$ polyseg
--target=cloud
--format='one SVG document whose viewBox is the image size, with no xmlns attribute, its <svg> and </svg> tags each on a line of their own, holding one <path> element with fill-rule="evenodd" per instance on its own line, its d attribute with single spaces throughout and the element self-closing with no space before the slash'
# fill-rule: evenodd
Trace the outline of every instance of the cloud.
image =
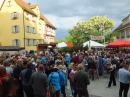
<svg viewBox="0 0 130 97">
<path fill-rule="evenodd" d="M 129 3 L 130 5 L 130 0 L 95 0 L 23 0 L 28 3 L 30 3 L 29 2 L 33 4 L 39 4 L 41 12 L 49 19 L 52 24 L 56 26 L 58 35 L 57 38 L 58 39 L 63 38 L 67 35 L 67 30 L 72 28 L 77 22 L 83 20 L 87 20 L 91 17 L 97 15 L 103 16 L 106 15 L 109 19 L 113 20 L 116 24 L 115 27 L 116 27 L 121 23 L 122 19 L 126 17 L 129 13 L 130 15 L 130 10 Z M 62 31 L 62 35 L 61 33 Z"/>
</svg>

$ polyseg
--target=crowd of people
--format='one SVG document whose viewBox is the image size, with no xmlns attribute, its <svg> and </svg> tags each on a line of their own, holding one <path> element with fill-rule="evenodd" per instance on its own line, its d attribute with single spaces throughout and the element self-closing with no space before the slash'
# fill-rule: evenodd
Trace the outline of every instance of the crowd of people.
<svg viewBox="0 0 130 97">
<path fill-rule="evenodd" d="M 113 81 L 113 85 L 116 86 L 116 77 L 119 77 L 120 85 L 119 93 L 119 97 L 127 97 L 128 89 L 129 91 L 130 77 L 130 50 L 120 51 L 113 50 L 105 51 L 101 49 L 93 49 L 90 51 L 79 50 L 76 52 L 69 53 L 69 52 L 65 53 L 65 52 L 60 53 L 56 51 L 53 51 L 49 49 L 49 48 L 39 55 L 38 56 L 35 52 L 34 54 L 30 54 L 26 51 L 21 54 L 14 53 L 16 54 L 11 55 L 8 53 L 4 52 L 0 57 L 0 97 L 26 97 L 39 97 L 65 97 L 69 96 L 76 97 L 89 97 L 89 93 L 88 92 L 87 87 L 90 83 L 90 79 L 93 81 L 97 79 L 98 80 L 103 74 L 105 72 L 110 75 L 109 83 L 108 84 L 107 88 L 110 88 Z M 71 90 L 71 94 L 68 95 L 66 92 L 66 88 Z"/>
</svg>

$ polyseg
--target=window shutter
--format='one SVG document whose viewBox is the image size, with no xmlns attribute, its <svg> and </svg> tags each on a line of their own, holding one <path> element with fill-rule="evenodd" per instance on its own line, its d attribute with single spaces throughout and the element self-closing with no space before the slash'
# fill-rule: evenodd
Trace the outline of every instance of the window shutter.
<svg viewBox="0 0 130 97">
<path fill-rule="evenodd" d="M 17 11 L 16 14 L 17 20 L 19 17 L 19 13 Z"/>
<path fill-rule="evenodd" d="M 14 5 L 13 4 L 12 0 L 11 2 L 10 0 L 10 6 Z"/>
<path fill-rule="evenodd" d="M 13 20 L 13 13 L 10 13 L 10 19 Z"/>
<path fill-rule="evenodd" d="M 35 33 L 35 28 L 33 28 L 33 33 Z"/>
<path fill-rule="evenodd" d="M 26 46 L 28 46 L 28 39 L 26 39 Z"/>
<path fill-rule="evenodd" d="M 24 17 L 27 18 L 27 14 L 25 13 L 24 12 Z"/>
<path fill-rule="evenodd" d="M 15 33 L 15 27 L 13 26 L 10 28 L 12 29 L 12 33 Z"/>
<path fill-rule="evenodd" d="M 16 27 L 16 33 L 18 33 L 18 24 Z"/>
<path fill-rule="evenodd" d="M 20 46 L 21 45 L 20 38 L 18 41 L 18 46 Z"/>
<path fill-rule="evenodd" d="M 6 5 L 6 7 L 9 7 L 9 2 L 7 2 Z"/>
<path fill-rule="evenodd" d="M 33 38 L 31 41 L 31 45 L 33 46 Z"/>
<path fill-rule="evenodd" d="M 29 32 L 31 32 L 31 27 L 29 27 Z"/>
<path fill-rule="evenodd" d="M 30 33 L 32 33 L 32 27 L 30 27 Z"/>
<path fill-rule="evenodd" d="M 16 40 L 12 40 L 12 46 L 15 46 L 15 43 L 14 45 L 15 41 Z"/>
<path fill-rule="evenodd" d="M 18 24 L 17 29 L 19 33 L 20 31 L 20 26 Z"/>
</svg>

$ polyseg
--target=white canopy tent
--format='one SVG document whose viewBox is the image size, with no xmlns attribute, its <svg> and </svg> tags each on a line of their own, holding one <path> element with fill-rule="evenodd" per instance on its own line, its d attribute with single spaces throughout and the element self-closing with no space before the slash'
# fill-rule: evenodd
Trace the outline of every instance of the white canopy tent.
<svg viewBox="0 0 130 97">
<path fill-rule="evenodd" d="M 105 45 L 99 43 L 94 41 L 90 40 L 90 46 L 93 47 L 105 47 Z M 84 47 L 88 45 L 89 47 L 89 41 L 88 41 L 84 43 L 83 42 L 83 47 Z"/>
</svg>

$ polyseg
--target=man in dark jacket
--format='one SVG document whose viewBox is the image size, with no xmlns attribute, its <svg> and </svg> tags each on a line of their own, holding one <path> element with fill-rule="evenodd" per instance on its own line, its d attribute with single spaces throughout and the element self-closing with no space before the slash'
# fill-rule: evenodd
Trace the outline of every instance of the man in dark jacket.
<svg viewBox="0 0 130 97">
<path fill-rule="evenodd" d="M 23 69 L 24 69 L 23 64 L 23 60 L 22 59 L 18 59 L 17 65 L 16 68 L 15 67 L 13 72 L 14 78 L 18 79 L 17 80 L 19 85 L 18 90 L 18 94 L 17 92 L 18 97 L 24 97 L 24 95 L 22 85 L 22 81 L 20 80 L 19 79 L 20 74 Z"/>
<path fill-rule="evenodd" d="M 87 85 L 91 84 L 90 83 L 87 73 L 83 71 L 83 65 L 81 64 L 79 64 L 77 70 L 79 71 L 75 73 L 74 78 L 74 85 L 76 88 L 78 95 L 78 97 L 83 97 L 81 96 L 88 97 L 89 97 L 87 87 Z"/>
<path fill-rule="evenodd" d="M 88 60 L 88 64 L 89 74 L 92 80 L 94 80 L 94 70 L 96 69 L 96 65 L 94 59 L 93 61 L 92 56 L 90 56 Z"/>
<path fill-rule="evenodd" d="M 114 58 L 114 56 L 111 56 L 111 68 L 110 66 L 111 70 L 109 71 L 110 73 L 110 77 L 108 85 L 108 88 L 111 87 L 111 83 L 113 82 L 113 85 L 116 86 L 115 74 L 115 70 L 117 65 L 117 62 Z"/>
</svg>

